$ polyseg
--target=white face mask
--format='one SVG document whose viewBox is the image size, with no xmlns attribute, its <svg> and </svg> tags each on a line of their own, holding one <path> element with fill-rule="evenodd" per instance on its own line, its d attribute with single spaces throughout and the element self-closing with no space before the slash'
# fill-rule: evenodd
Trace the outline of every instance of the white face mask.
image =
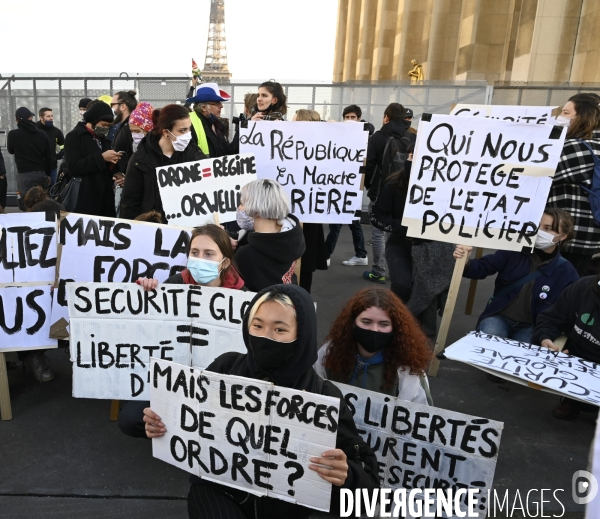
<svg viewBox="0 0 600 519">
<path fill-rule="evenodd" d="M 84 114 L 85 114 L 86 110 L 80 110 L 81 117 L 83 118 Z"/>
<path fill-rule="evenodd" d="M 132 133 L 132 138 L 134 143 L 139 144 L 140 141 L 144 138 L 144 134 L 142 133 Z"/>
<path fill-rule="evenodd" d="M 192 136 L 191 132 L 186 133 L 175 138 L 177 139 L 171 142 L 175 150 L 176 151 L 181 152 L 185 150 L 191 140 Z M 168 132 L 174 137 L 175 137 L 170 131 Z"/>
<path fill-rule="evenodd" d="M 559 114 L 556 118 L 556 125 L 567 127 L 571 124 L 572 119 L 570 118 L 565 117 Z"/>
<path fill-rule="evenodd" d="M 535 243 L 535 248 L 545 250 L 557 244 L 554 240 L 557 236 L 547 232 L 540 229 L 538 232 Z"/>
</svg>

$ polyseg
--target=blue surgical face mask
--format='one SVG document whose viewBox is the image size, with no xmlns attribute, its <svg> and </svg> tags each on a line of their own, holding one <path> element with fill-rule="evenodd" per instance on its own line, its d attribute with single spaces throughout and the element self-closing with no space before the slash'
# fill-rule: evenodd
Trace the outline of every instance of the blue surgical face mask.
<svg viewBox="0 0 600 519">
<path fill-rule="evenodd" d="M 187 263 L 187 267 L 195 281 L 200 284 L 207 284 L 215 280 L 220 274 L 219 266 L 223 262 L 225 258 L 219 262 L 189 257 Z"/>
<path fill-rule="evenodd" d="M 254 219 L 246 214 L 245 210 L 237 209 L 236 214 L 236 220 L 241 229 L 248 231 L 254 231 Z"/>
</svg>

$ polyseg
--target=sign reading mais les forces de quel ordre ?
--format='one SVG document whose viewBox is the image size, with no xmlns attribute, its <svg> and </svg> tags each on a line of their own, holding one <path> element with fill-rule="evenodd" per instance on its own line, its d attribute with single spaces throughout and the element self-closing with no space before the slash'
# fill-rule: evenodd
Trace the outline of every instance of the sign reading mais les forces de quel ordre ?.
<svg viewBox="0 0 600 519">
<path fill-rule="evenodd" d="M 536 234 L 563 146 L 566 128 L 541 124 L 520 124 L 477 117 L 464 117 L 425 114 L 420 121 L 407 200 L 402 223 L 407 227 L 409 236 L 495 249 L 520 251 L 524 248 L 533 248 Z"/>
</svg>

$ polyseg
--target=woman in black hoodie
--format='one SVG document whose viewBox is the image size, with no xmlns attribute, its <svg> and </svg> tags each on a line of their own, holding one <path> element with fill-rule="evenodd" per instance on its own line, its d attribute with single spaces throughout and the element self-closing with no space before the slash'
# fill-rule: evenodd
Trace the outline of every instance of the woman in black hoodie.
<svg viewBox="0 0 600 519">
<path fill-rule="evenodd" d="M 207 369 L 212 372 L 270 381 L 280 386 L 340 398 L 340 405 L 336 448 L 322 454 L 322 458 L 312 458 L 308 468 L 319 473 L 324 480 L 332 483 L 330 515 L 339 514 L 340 488 L 355 490 L 361 488 L 371 491 L 379 486 L 376 457 L 359 435 L 350 412 L 339 390 L 334 384 L 319 377 L 312 367 L 317 358 L 317 325 L 314 304 L 309 294 L 300 287 L 289 285 L 276 285 L 259 292 L 251 303 L 243 323 L 243 335 L 248 354 L 226 353 L 215 359 Z M 313 512 L 305 507 L 269 497 L 258 497 L 245 491 L 223 486 L 192 476 L 188 502 L 189 517 L 193 519 L 223 517 L 234 519 L 269 518 L 305 519 Z M 162 436 L 166 431 L 159 417 L 149 409 L 145 409 L 146 432 L 149 437 Z M 330 466 L 330 468 L 320 467 L 311 463 Z"/>
<path fill-rule="evenodd" d="M 151 211 L 156 211 L 162 214 L 164 224 L 167 223 L 164 213 L 155 168 L 200 160 L 206 157 L 199 149 L 191 131 L 192 125 L 188 109 L 180 105 L 172 104 L 153 111 L 152 118 L 154 127 L 151 133 L 147 134 L 141 142 L 128 164 L 121 201 L 121 218 L 134 219 L 141 214 Z"/>
</svg>

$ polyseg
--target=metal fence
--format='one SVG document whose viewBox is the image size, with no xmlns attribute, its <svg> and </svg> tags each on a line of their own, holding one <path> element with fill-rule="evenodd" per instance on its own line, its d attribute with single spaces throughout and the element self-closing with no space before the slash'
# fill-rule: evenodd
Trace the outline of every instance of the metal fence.
<svg viewBox="0 0 600 519">
<path fill-rule="evenodd" d="M 378 127 L 382 119 L 385 108 L 390 102 L 399 102 L 413 109 L 416 120 L 423 113 L 448 113 L 452 105 L 456 103 L 527 105 L 562 105 L 567 98 L 583 89 L 575 87 L 491 87 L 482 82 L 472 82 L 460 84 L 448 84 L 429 82 L 424 85 L 390 84 L 287 84 L 285 88 L 290 114 L 301 108 L 316 109 L 324 119 L 341 120 L 343 108 L 351 104 L 358 104 L 363 109 L 363 118 Z M 138 77 L 134 78 L 107 76 L 103 77 L 24 77 L 0 78 L 0 147 L 7 167 L 8 177 L 9 204 L 15 204 L 14 196 L 16 188 L 14 159 L 6 151 L 6 133 L 17 126 L 13 115 L 18 107 L 25 106 L 35 113 L 42 107 L 53 108 L 55 125 L 66 135 L 80 120 L 78 105 L 80 99 L 86 97 L 93 99 L 105 94 L 111 95 L 119 91 L 136 90 L 139 101 L 146 101 L 158 108 L 170 103 L 184 101 L 190 86 L 189 77 Z M 224 104 L 223 117 L 229 118 L 242 112 L 244 94 L 257 91 L 257 83 L 231 83 L 220 86 L 232 96 L 231 102 Z"/>
</svg>

